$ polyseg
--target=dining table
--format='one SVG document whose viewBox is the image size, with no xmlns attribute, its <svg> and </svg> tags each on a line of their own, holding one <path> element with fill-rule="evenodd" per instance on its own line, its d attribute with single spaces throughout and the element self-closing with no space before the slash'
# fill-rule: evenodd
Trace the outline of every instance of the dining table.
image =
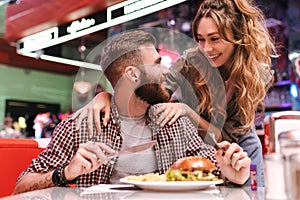
<svg viewBox="0 0 300 200">
<path fill-rule="evenodd" d="M 89 188 L 80 188 L 58 187 L 54 187 L 38 190 L 23 193 L 9 196 L 1 198 L 1 200 L 70 200 L 82 200 L 84 199 L 99 200 L 155 200 L 166 199 L 173 200 L 193 199 L 197 200 L 201 199 L 214 200 L 265 200 L 265 187 L 258 187 L 257 190 L 253 190 L 249 187 L 238 187 L 218 186 L 214 186 L 203 189 L 197 190 L 158 191 L 154 190 L 146 190 L 137 188 L 133 186 L 124 187 L 120 187 L 109 184 L 104 184 Z"/>
</svg>

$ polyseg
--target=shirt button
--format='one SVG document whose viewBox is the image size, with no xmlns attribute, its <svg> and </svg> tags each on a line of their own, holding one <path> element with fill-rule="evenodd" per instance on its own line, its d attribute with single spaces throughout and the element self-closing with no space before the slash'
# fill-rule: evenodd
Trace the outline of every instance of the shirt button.
<svg viewBox="0 0 300 200">
<path fill-rule="evenodd" d="M 121 137 L 119 136 L 115 137 L 118 139 L 116 140 L 120 140 Z"/>
</svg>

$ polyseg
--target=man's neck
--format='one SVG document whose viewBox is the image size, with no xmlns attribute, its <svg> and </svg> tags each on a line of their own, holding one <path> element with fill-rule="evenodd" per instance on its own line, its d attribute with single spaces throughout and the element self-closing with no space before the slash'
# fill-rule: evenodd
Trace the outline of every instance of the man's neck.
<svg viewBox="0 0 300 200">
<path fill-rule="evenodd" d="M 118 109 L 118 113 L 123 116 L 132 117 L 139 117 L 145 115 L 146 112 L 149 105 L 149 104 L 137 97 L 136 96 L 133 91 L 127 91 L 121 90 L 123 91 L 115 91 L 114 100 Z"/>
</svg>

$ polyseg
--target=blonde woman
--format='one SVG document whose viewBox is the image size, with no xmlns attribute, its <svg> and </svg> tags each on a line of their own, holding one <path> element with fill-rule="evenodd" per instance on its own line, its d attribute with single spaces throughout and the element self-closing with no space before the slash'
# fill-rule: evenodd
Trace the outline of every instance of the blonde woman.
<svg viewBox="0 0 300 200">
<path fill-rule="evenodd" d="M 184 115 L 188 116 L 194 124 L 201 130 L 214 132 L 218 142 L 226 140 L 232 143 L 238 143 L 248 154 L 252 161 L 257 167 L 257 181 L 259 186 L 264 186 L 264 171 L 261 144 L 255 132 L 254 122 L 257 111 L 264 109 L 263 101 L 272 79 L 272 74 L 270 69 L 271 63 L 271 57 L 276 55 L 275 47 L 265 24 L 265 19 L 261 10 L 251 0 L 205 0 L 201 5 L 193 21 L 192 28 L 194 39 L 199 43 L 199 48 L 189 50 L 184 58 L 179 59 L 173 66 L 174 72 L 168 77 L 169 89 L 173 91 L 182 85 L 181 78 L 182 75 L 189 83 L 194 92 L 198 104 L 194 106 L 188 103 L 162 103 L 156 114 L 161 114 L 157 121 L 161 126 L 170 125 L 176 121 L 179 117 Z M 110 105 L 106 93 L 97 96 L 94 100 L 95 104 L 91 104 L 73 116 L 92 114 L 92 108 L 96 125 L 100 122 L 100 111 L 106 111 L 103 120 L 103 124 L 107 120 L 109 111 L 108 105 Z M 187 58 L 191 60 L 200 56 L 202 51 L 206 54 L 211 63 L 211 68 L 210 73 L 219 74 L 223 83 L 223 87 L 216 86 L 210 87 L 211 83 L 209 78 L 204 76 L 197 76 L 197 73 L 204 75 L 201 66 L 208 66 L 207 64 L 191 63 Z M 183 95 L 183 100 L 190 102 L 189 96 Z M 246 185 L 250 185 L 249 179 Z M 212 77 L 216 77 L 211 74 L 207 73 Z M 187 67 L 190 65 L 194 67 Z M 217 70 L 218 73 L 213 72 Z"/>
</svg>

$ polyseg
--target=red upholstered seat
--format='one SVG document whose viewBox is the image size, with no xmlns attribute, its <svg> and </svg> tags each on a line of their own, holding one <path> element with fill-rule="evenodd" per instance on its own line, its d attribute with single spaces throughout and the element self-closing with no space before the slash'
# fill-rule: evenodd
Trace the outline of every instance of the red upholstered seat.
<svg viewBox="0 0 300 200">
<path fill-rule="evenodd" d="M 13 191 L 18 177 L 21 172 L 28 167 L 32 159 L 38 156 L 39 153 L 45 149 L 43 148 L 39 148 L 38 142 L 33 139 L 20 139 L 0 138 L 0 158 L 1 162 L 0 167 L 0 198 L 6 196 L 11 195 Z"/>
</svg>

